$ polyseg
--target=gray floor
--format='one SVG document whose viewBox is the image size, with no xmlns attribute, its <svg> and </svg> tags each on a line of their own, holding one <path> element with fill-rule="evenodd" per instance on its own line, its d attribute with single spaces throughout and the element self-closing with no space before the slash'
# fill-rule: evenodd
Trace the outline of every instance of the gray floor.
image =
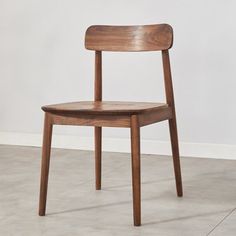
<svg viewBox="0 0 236 236">
<path fill-rule="evenodd" d="M 172 161 L 170 157 L 147 155 L 142 155 L 142 227 L 133 227 L 132 208 L 130 154 L 112 153 L 103 153 L 103 180 L 101 191 L 94 191 L 93 153 L 88 151 L 54 149 L 52 155 L 47 208 L 47 216 L 43 217 L 37 216 L 39 182 L 40 148 L 9 146 L 0 146 L 0 235 L 32 236 L 43 235 L 68 236 L 118 235 L 131 236 L 150 235 L 199 236 L 206 235 L 217 236 L 221 235 L 236 236 L 236 161 L 193 158 L 182 158 L 182 168 L 184 184 L 184 198 L 176 198 L 173 174 Z"/>
</svg>

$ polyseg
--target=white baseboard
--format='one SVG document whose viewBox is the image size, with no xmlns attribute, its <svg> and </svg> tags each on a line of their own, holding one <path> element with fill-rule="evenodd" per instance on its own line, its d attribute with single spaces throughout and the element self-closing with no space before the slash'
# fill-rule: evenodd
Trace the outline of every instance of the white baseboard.
<svg viewBox="0 0 236 236">
<path fill-rule="evenodd" d="M 236 145 L 217 144 L 201 143 L 194 143 L 180 142 L 180 152 L 181 156 L 194 157 L 208 158 L 225 159 L 229 159 L 236 160 Z M 83 137 L 68 135 L 53 135 L 52 147 L 59 148 L 73 149 L 90 150 L 94 150 L 94 144 L 93 137 Z M 31 146 L 40 147 L 42 143 L 42 135 L 38 134 L 24 133 L 4 132 L 0 132 L 0 144 L 10 145 Z M 170 142 L 162 141 L 148 140 L 142 139 L 141 146 L 141 153 L 147 154 L 171 155 Z M 130 152 L 130 140 L 128 139 L 107 138 L 103 138 L 103 151 L 120 152 Z"/>
</svg>

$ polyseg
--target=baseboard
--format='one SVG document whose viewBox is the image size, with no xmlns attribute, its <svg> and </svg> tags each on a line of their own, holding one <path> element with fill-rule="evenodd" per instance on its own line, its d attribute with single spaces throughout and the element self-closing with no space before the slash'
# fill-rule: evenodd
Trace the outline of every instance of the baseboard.
<svg viewBox="0 0 236 236">
<path fill-rule="evenodd" d="M 236 145 L 217 144 L 201 143 L 196 143 L 180 142 L 180 152 L 181 156 L 206 158 L 227 159 L 236 160 Z M 94 146 L 94 142 L 93 137 L 81 137 L 69 135 L 53 135 L 52 147 L 59 148 L 74 149 L 89 150 L 93 150 Z M 42 135 L 38 134 L 24 133 L 4 132 L 0 132 L 0 144 L 10 145 L 31 146 L 40 147 L 42 143 Z M 142 139 L 141 146 L 141 153 L 147 154 L 171 155 L 170 143 L 165 141 L 148 140 Z M 130 140 L 128 139 L 107 138 L 103 138 L 103 151 L 120 152 L 130 152 Z"/>
</svg>

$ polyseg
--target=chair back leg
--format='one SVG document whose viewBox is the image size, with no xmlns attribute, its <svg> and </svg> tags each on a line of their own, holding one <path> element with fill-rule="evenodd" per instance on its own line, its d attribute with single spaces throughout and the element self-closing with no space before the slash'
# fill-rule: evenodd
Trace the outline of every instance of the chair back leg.
<svg viewBox="0 0 236 236">
<path fill-rule="evenodd" d="M 174 168 L 176 185 L 177 195 L 177 196 L 182 197 L 183 195 L 182 182 L 181 171 L 179 153 L 178 137 L 177 130 L 176 120 L 175 115 L 173 118 L 169 120 L 169 126 L 171 142 L 172 151 Z"/>
<path fill-rule="evenodd" d="M 101 161 L 102 149 L 102 127 L 95 127 L 95 170 L 96 186 L 96 190 L 100 190 L 101 188 L 101 169 L 102 169 L 101 165 L 102 159 Z"/>
</svg>

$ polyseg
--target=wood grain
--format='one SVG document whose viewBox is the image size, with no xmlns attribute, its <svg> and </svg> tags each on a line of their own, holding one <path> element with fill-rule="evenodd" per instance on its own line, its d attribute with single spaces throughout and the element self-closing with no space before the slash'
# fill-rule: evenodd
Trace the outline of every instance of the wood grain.
<svg viewBox="0 0 236 236">
<path fill-rule="evenodd" d="M 95 72 L 94 89 L 94 100 L 97 101 L 102 101 L 102 52 L 100 51 L 95 51 Z"/>
<path fill-rule="evenodd" d="M 50 116 L 46 113 L 45 112 L 44 129 L 43 142 L 42 153 L 41 172 L 40 190 L 39 205 L 39 215 L 41 216 L 45 216 L 46 206 L 47 193 L 48 183 L 49 168 L 50 162 L 51 142 L 52 134 L 52 124 Z"/>
<path fill-rule="evenodd" d="M 160 103 L 140 102 L 131 102 L 109 101 L 81 101 L 79 102 L 75 102 L 60 104 L 51 105 L 43 106 L 42 109 L 46 112 L 48 112 L 56 114 L 62 114 L 60 113 L 69 114 L 81 114 L 95 115 L 95 114 L 99 115 L 103 114 L 104 115 L 122 115 L 135 114 L 152 111 L 158 108 L 164 107 L 168 106 L 164 103 Z"/>
<path fill-rule="evenodd" d="M 162 52 L 163 65 L 164 75 L 165 87 L 167 103 L 170 107 L 172 110 L 172 117 L 169 121 L 169 126 L 171 142 L 172 151 L 175 175 L 176 186 L 177 194 L 179 197 L 183 196 L 183 189 L 182 184 L 181 169 L 180 165 L 179 148 L 178 141 L 177 126 L 175 110 L 174 95 L 172 82 L 171 69 L 169 55 L 168 49 Z"/>
<path fill-rule="evenodd" d="M 171 48 L 173 41 L 173 31 L 171 26 L 167 24 L 155 24 L 157 25 L 133 26 L 117 26 L 95 25 L 88 28 L 86 32 L 85 41 L 85 47 L 90 50 L 103 51 L 154 51 L 163 50 Z"/>
<path fill-rule="evenodd" d="M 170 107 L 166 106 L 167 107 L 160 108 L 153 111 L 143 113 L 138 115 L 139 119 L 139 122 L 140 126 L 144 126 L 148 125 L 162 121 L 167 120 L 172 118 L 172 109 Z"/>
<path fill-rule="evenodd" d="M 101 175 L 102 169 L 102 127 L 98 127 L 96 125 L 94 129 L 95 149 L 95 182 L 96 190 L 100 190 L 101 188 L 101 179 L 102 173 Z M 94 100 L 97 101 L 101 101 L 102 99 L 102 52 L 100 51 L 96 51 L 95 54 L 95 83 L 94 90 L 95 88 L 94 95 Z"/>
<path fill-rule="evenodd" d="M 59 115 L 55 114 L 51 114 L 53 124 L 58 125 L 67 125 L 86 126 L 107 127 L 130 127 L 130 116 L 128 115 L 110 116 L 112 115 L 79 115 L 63 114 Z"/>
<path fill-rule="evenodd" d="M 134 220 L 134 225 L 136 226 L 140 226 L 141 224 L 141 187 L 140 166 L 140 128 L 139 124 L 138 117 L 137 115 L 133 115 L 131 118 L 131 147 L 132 167 L 132 176 L 133 196 L 133 208 L 134 216 L 133 214 Z"/>
</svg>

